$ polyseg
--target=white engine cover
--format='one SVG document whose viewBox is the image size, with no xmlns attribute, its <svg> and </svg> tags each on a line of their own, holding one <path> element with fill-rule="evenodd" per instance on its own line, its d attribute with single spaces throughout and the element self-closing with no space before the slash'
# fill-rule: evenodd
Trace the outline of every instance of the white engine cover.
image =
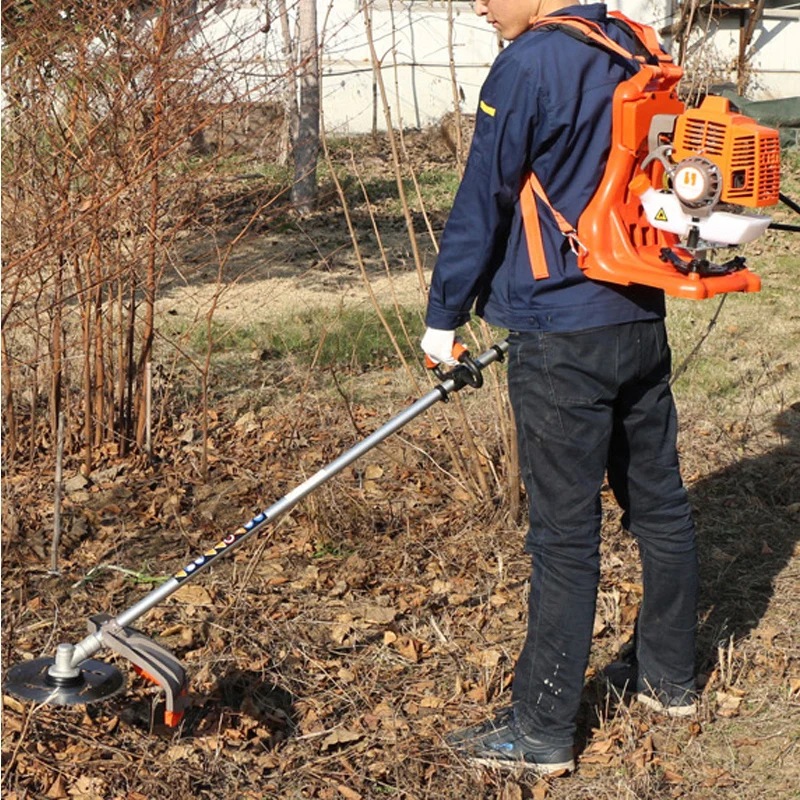
<svg viewBox="0 0 800 800">
<path fill-rule="evenodd" d="M 751 214 L 739 214 L 721 211 L 715 211 L 703 218 L 695 219 L 685 212 L 675 194 L 668 191 L 660 192 L 649 186 L 640 196 L 647 219 L 654 228 L 670 232 L 682 237 L 687 235 L 692 228 L 698 228 L 700 237 L 708 243 L 726 246 L 743 244 L 754 240 L 765 232 L 771 221 L 771 217 Z"/>
</svg>

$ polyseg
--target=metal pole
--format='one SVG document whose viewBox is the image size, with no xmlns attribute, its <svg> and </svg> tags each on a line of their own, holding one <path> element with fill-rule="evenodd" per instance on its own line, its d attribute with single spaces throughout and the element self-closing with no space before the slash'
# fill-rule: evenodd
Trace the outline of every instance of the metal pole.
<svg viewBox="0 0 800 800">
<path fill-rule="evenodd" d="M 112 623 L 124 628 L 132 623 L 141 616 L 213 564 L 216 559 L 227 555 L 247 539 L 292 509 L 295 505 L 349 465 L 436 403 L 446 400 L 451 393 L 459 391 L 466 383 L 461 380 L 460 370 L 468 372 L 465 366 L 458 366 L 444 376 L 444 380 L 431 391 L 312 476 L 282 498 L 176 573 L 168 580 L 118 616 Z M 71 666 L 76 666 L 103 647 L 102 632 L 98 631 L 88 636 L 75 646 Z M 508 347 L 505 339 L 471 361 L 481 370 L 502 358 Z"/>
</svg>

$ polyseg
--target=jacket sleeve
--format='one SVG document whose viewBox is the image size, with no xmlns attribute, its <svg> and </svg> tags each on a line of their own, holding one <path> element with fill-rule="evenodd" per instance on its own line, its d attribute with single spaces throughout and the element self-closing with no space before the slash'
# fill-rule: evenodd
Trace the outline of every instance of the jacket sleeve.
<svg viewBox="0 0 800 800">
<path fill-rule="evenodd" d="M 499 56 L 482 88 L 472 143 L 464 175 L 444 230 L 429 293 L 426 322 L 429 327 L 451 330 L 468 321 L 474 301 L 499 264 L 522 182 L 527 170 L 533 128 L 537 121 L 537 83 L 529 70 L 522 68 L 508 49 Z"/>
</svg>

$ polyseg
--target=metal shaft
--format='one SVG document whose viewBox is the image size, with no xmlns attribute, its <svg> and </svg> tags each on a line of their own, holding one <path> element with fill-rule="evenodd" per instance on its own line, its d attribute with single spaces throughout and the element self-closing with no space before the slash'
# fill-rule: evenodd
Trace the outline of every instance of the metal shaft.
<svg viewBox="0 0 800 800">
<path fill-rule="evenodd" d="M 126 627 L 210 566 L 217 558 L 227 555 L 240 544 L 289 511 L 299 502 L 341 471 L 436 403 L 447 399 L 450 394 L 460 390 L 465 384 L 460 378 L 459 370 L 466 370 L 466 367 L 456 367 L 431 391 L 312 476 L 289 493 L 193 561 L 117 617 L 113 622 L 121 627 Z M 75 646 L 72 659 L 72 667 L 76 666 L 103 647 L 102 632 L 98 631 L 88 636 Z M 509 346 L 504 340 L 472 360 L 481 370 L 502 358 Z"/>
</svg>

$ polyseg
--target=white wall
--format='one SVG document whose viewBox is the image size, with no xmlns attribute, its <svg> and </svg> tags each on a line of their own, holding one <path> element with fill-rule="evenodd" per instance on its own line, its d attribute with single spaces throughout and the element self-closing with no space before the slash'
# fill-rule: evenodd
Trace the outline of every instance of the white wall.
<svg viewBox="0 0 800 800">
<path fill-rule="evenodd" d="M 447 4 L 438 0 L 395 0 L 390 14 L 388 0 L 378 1 L 373 16 L 373 35 L 376 52 L 382 63 L 382 75 L 395 126 L 418 127 L 430 124 L 454 109 L 454 96 L 449 61 Z M 355 0 L 335 0 L 335 6 L 341 9 L 329 22 L 326 33 L 326 45 L 323 49 L 323 97 L 326 127 L 342 127 L 353 132 L 370 130 L 376 113 L 373 97 L 375 80 L 366 38 L 363 14 L 349 19 L 345 13 L 355 5 Z M 498 50 L 498 40 L 493 30 L 474 14 L 470 3 L 456 2 L 454 6 L 453 52 L 462 110 L 471 113 L 477 108 L 479 89 Z M 385 127 L 382 105 L 377 105 L 377 120 L 380 127 Z"/>
<path fill-rule="evenodd" d="M 395 126 L 422 127 L 435 122 L 455 107 L 449 62 L 448 31 L 448 5 L 446 0 L 375 0 L 373 16 L 373 34 Z M 379 128 L 385 128 L 383 108 L 373 102 L 374 80 L 364 28 L 363 14 L 358 11 L 358 0 L 332 0 L 325 33 L 326 43 L 323 49 L 323 90 L 326 127 L 354 132 L 370 131 L 375 117 Z M 453 54 L 462 113 L 475 113 L 480 87 L 500 48 L 497 35 L 484 19 L 476 16 L 471 2 L 457 0 L 453 4 L 454 26 Z M 608 5 L 644 22 L 659 27 L 665 25 L 667 0 L 610 0 Z M 320 27 L 325 11 L 330 0 L 320 0 Z M 395 72 L 392 52 L 398 64 Z"/>
<path fill-rule="evenodd" d="M 375 0 L 373 10 L 373 35 L 395 127 L 421 127 L 435 122 L 455 107 L 449 64 L 447 0 Z M 358 133 L 385 126 L 383 107 L 374 99 L 375 85 L 360 0 L 318 0 L 318 23 L 323 43 L 322 58 L 324 123 L 329 132 Z M 268 34 L 259 32 L 266 19 L 265 0 L 229 0 L 219 13 L 212 12 L 203 24 L 204 47 L 219 54 L 222 79 L 257 102 L 277 98 L 284 72 L 279 21 L 273 18 Z M 800 95 L 800 19 L 774 19 L 768 16 L 759 24 L 754 37 L 755 55 L 752 61 L 751 99 Z M 473 113 L 477 105 L 479 89 L 499 48 L 496 33 L 473 12 L 471 3 L 455 0 L 454 56 L 462 112 Z M 739 44 L 738 16 L 734 14 L 711 26 L 708 36 L 697 40 L 695 47 L 704 53 L 715 51 L 715 62 L 735 65 Z M 671 23 L 674 0 L 608 0 L 609 8 L 619 10 L 660 30 Z M 727 78 L 735 81 L 735 70 Z"/>
<path fill-rule="evenodd" d="M 767 0 L 762 19 L 756 27 L 751 45 L 752 55 L 750 62 L 751 75 L 747 90 L 748 99 L 756 100 L 800 96 L 800 11 L 796 2 L 789 0 Z M 740 27 L 746 23 L 747 16 L 742 13 L 747 7 L 747 0 L 728 0 L 731 11 L 722 17 L 717 13 L 705 31 L 699 25 L 688 53 L 689 57 L 702 55 L 717 67 L 728 67 L 726 79 L 736 84 L 740 36 Z M 610 10 L 620 10 L 633 18 L 651 25 L 657 30 L 666 27 L 679 12 L 679 0 L 606 0 Z"/>
<path fill-rule="evenodd" d="M 753 54 L 750 64 L 752 72 L 748 88 L 748 99 L 767 99 L 800 96 L 800 18 L 775 18 L 767 10 L 753 37 Z M 739 20 L 735 14 L 725 18 L 712 27 L 708 40 L 724 60 L 735 63 L 739 52 Z M 731 70 L 731 81 L 736 82 L 735 72 Z"/>
</svg>

